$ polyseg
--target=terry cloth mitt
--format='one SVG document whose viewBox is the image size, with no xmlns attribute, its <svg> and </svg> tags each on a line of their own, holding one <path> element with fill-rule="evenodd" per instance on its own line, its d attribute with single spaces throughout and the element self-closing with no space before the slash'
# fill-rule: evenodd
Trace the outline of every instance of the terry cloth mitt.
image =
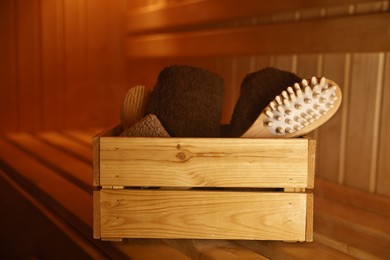
<svg viewBox="0 0 390 260">
<path fill-rule="evenodd" d="M 140 121 L 136 123 L 131 127 L 126 129 L 122 132 L 120 136 L 135 137 L 170 137 L 168 133 L 165 130 L 158 119 L 155 115 L 149 114 L 141 119 Z"/>
<path fill-rule="evenodd" d="M 296 82 L 300 82 L 302 79 L 293 73 L 269 67 L 246 75 L 241 84 L 240 95 L 234 109 L 230 124 L 230 136 L 237 137 L 241 136 L 254 122 L 264 108 L 279 94 L 289 86 L 293 85 Z"/>
<path fill-rule="evenodd" d="M 220 136 L 220 123 L 223 104 L 224 86 L 223 78 L 209 71 L 197 67 L 173 65 L 165 68 L 160 72 L 157 81 L 146 106 L 146 114 L 155 114 L 161 122 L 163 126 L 171 136 L 180 137 L 216 137 Z"/>
</svg>

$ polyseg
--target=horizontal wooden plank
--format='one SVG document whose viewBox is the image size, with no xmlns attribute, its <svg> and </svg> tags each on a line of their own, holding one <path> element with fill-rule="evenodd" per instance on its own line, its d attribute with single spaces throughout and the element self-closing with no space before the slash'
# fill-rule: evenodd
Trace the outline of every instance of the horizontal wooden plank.
<svg viewBox="0 0 390 260">
<path fill-rule="evenodd" d="M 68 138 L 64 135 L 58 132 L 54 131 L 46 131 L 42 132 L 35 133 L 40 140 L 44 140 L 45 142 L 50 144 L 60 150 L 64 151 L 85 162 L 90 164 L 92 160 L 92 152 L 90 147 L 83 145 L 76 141 L 71 138 Z"/>
<path fill-rule="evenodd" d="M 365 228 L 357 228 L 350 224 L 349 222 L 339 218 L 327 215 L 323 215 L 318 212 L 315 216 L 314 221 L 316 229 L 314 236 L 315 241 L 320 242 L 342 252 L 346 253 L 359 259 L 386 259 L 390 254 L 389 240 L 383 239 L 384 238 L 365 231 Z M 372 221 L 376 221 L 374 217 Z"/>
<path fill-rule="evenodd" d="M 369 2 L 368 0 L 314 0 L 310 1 L 300 0 L 292 0 L 288 1 L 280 0 L 269 1 L 247 0 L 236 1 L 236 0 L 200 0 L 196 1 L 176 1 L 170 4 L 158 5 L 152 5 L 147 7 L 129 10 L 127 20 L 127 28 L 129 32 L 139 32 L 163 30 L 186 26 L 191 26 L 223 21 L 234 20 L 254 16 L 260 16 L 277 14 L 290 12 L 314 8 L 324 8 L 332 6 L 336 6 Z"/>
<path fill-rule="evenodd" d="M 241 187 L 264 188 L 304 188 L 308 187 L 308 140 L 303 138 L 295 139 L 253 139 L 231 138 L 136 138 L 112 137 L 100 137 L 100 186 L 157 186 L 180 187 Z"/>
<path fill-rule="evenodd" d="M 390 218 L 365 210 L 360 209 L 350 205 L 340 203 L 317 196 L 315 199 L 314 208 L 315 214 L 320 214 L 326 217 L 333 217 L 337 218 L 346 223 L 348 227 L 355 230 L 359 232 L 363 232 L 370 235 L 379 237 L 381 239 L 386 241 L 390 241 Z"/>
<path fill-rule="evenodd" d="M 92 196 L 77 186 L 65 179 L 54 171 L 34 159 L 14 146 L 5 141 L 0 138 L 0 144 L 2 148 L 0 151 L 0 157 L 26 180 L 32 184 L 44 194 L 61 207 L 73 215 L 86 226 L 92 228 Z M 54 204 L 49 206 L 56 208 Z"/>
<path fill-rule="evenodd" d="M 353 188 L 338 184 L 322 179 L 316 178 L 316 187 L 313 192 L 318 196 L 320 196 L 330 200 L 333 200 L 339 202 L 364 210 L 380 215 L 390 218 L 390 200 L 388 197 L 370 193 L 365 191 Z"/>
<path fill-rule="evenodd" d="M 232 55 L 271 54 L 321 53 L 326 52 L 363 52 L 390 51 L 390 13 L 379 14 L 359 15 L 347 17 L 297 21 L 236 28 L 189 32 L 133 36 L 127 37 L 126 50 L 129 57 L 154 58 L 159 57 L 188 57 Z"/>
<path fill-rule="evenodd" d="M 49 168 L 50 168 L 87 192 L 91 191 L 91 175 L 92 167 L 84 162 L 63 152 L 62 151 L 43 142 L 31 135 L 26 133 L 17 133 L 13 134 L 9 134 L 5 136 L 21 149 L 29 152 L 34 159 Z"/>
<path fill-rule="evenodd" d="M 342 259 L 345 260 L 352 259 L 356 259 L 356 258 L 322 244 L 315 241 L 311 243 L 289 243 L 270 241 L 256 241 L 242 240 L 236 242 L 251 249 L 256 252 L 260 253 L 270 259 L 290 259 L 311 260 L 314 258 L 317 260 Z"/>
<path fill-rule="evenodd" d="M 306 229 L 306 206 L 307 194 L 287 193 L 241 192 L 183 191 L 155 190 L 112 190 L 101 189 L 100 194 L 100 209 L 101 237 L 120 238 L 130 237 L 137 238 L 179 238 L 236 239 L 281 240 L 304 241 Z"/>
<path fill-rule="evenodd" d="M 58 257 L 58 251 L 66 249 L 67 257 L 71 257 L 73 253 L 75 258 L 80 258 L 103 259 L 107 257 L 89 242 L 78 232 L 64 221 L 62 216 L 57 215 L 50 210 L 40 200 L 33 196 L 25 189 L 9 176 L 0 167 L 0 180 L 1 188 L 0 192 L 6 192 L 0 196 L 7 199 L 4 200 L 0 199 L 0 203 L 7 201 L 8 205 L 13 204 L 19 210 L 16 214 L 11 207 L 3 208 L 2 218 L 7 221 L 2 221 L 2 225 L 7 231 L 2 238 L 2 249 L 1 256 L 7 258 L 5 253 L 6 251 L 4 246 L 10 243 L 14 238 L 18 241 L 13 249 L 8 247 L 7 250 L 13 250 L 15 254 L 12 258 L 19 253 L 15 251 L 20 249 L 22 243 L 23 245 L 23 251 L 28 250 L 32 250 L 28 256 L 26 251 L 21 258 L 28 258 L 33 254 L 34 248 L 40 245 L 44 251 L 40 251 L 40 257 L 54 258 Z M 3 189 L 8 184 L 13 190 Z M 4 242 L 4 237 L 10 237 L 10 233 L 12 238 Z M 23 228 L 15 230 L 15 226 L 22 226 Z M 77 252 L 76 247 L 84 252 Z M 19 197 L 23 198 L 26 201 L 20 201 Z M 69 240 L 73 245 L 69 245 Z M 29 223 L 35 223 L 30 226 Z"/>
</svg>

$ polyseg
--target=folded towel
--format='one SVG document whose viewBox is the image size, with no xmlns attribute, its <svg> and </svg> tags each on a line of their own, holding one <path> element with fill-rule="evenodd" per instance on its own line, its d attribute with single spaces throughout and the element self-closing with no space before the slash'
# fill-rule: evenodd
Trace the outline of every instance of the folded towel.
<svg viewBox="0 0 390 260">
<path fill-rule="evenodd" d="M 124 130 L 120 135 L 120 136 L 125 137 L 123 136 L 132 137 L 169 137 L 169 135 L 165 130 L 158 119 L 155 115 L 149 114 L 136 123 L 131 127 Z"/>
<path fill-rule="evenodd" d="M 246 75 L 241 85 L 240 95 L 234 109 L 229 128 L 230 136 L 235 137 L 239 137 L 252 125 L 263 109 L 279 94 L 289 86 L 293 85 L 296 82 L 300 82 L 302 79 L 293 73 L 269 67 Z"/>
<path fill-rule="evenodd" d="M 217 137 L 221 135 L 220 123 L 223 104 L 224 84 L 223 79 L 218 75 L 206 70 L 197 67 L 173 65 L 165 68 L 160 72 L 157 81 L 146 106 L 145 114 L 153 114 L 157 116 L 163 126 L 171 136 L 180 137 Z"/>
</svg>

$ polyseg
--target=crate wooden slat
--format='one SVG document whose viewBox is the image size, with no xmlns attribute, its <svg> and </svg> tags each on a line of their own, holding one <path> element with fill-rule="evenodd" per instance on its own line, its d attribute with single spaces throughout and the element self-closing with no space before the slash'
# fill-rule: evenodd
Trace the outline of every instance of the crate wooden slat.
<svg viewBox="0 0 390 260">
<path fill-rule="evenodd" d="M 105 186 L 163 186 L 186 187 L 248 187 L 271 188 L 285 188 L 289 187 L 308 188 L 308 178 L 312 179 L 313 171 L 310 167 L 314 166 L 309 157 L 309 139 L 262 139 L 194 138 L 131 138 L 107 137 L 100 140 L 100 185 Z"/>
<path fill-rule="evenodd" d="M 167 238 L 198 238 L 219 239 L 229 237 L 234 237 L 237 239 L 305 241 L 306 237 L 306 214 L 307 198 L 306 194 L 292 193 L 272 193 L 208 191 L 146 190 L 113 190 L 105 189 L 100 191 L 100 209 L 101 237 L 114 237 Z"/>
</svg>

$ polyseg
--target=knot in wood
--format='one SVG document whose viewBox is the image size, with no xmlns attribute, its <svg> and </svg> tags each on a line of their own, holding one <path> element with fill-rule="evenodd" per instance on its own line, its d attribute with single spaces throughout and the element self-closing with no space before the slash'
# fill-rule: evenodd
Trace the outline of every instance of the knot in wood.
<svg viewBox="0 0 390 260">
<path fill-rule="evenodd" d="M 185 160 L 186 158 L 186 154 L 184 152 L 181 152 L 177 153 L 176 157 L 181 160 Z"/>
</svg>

